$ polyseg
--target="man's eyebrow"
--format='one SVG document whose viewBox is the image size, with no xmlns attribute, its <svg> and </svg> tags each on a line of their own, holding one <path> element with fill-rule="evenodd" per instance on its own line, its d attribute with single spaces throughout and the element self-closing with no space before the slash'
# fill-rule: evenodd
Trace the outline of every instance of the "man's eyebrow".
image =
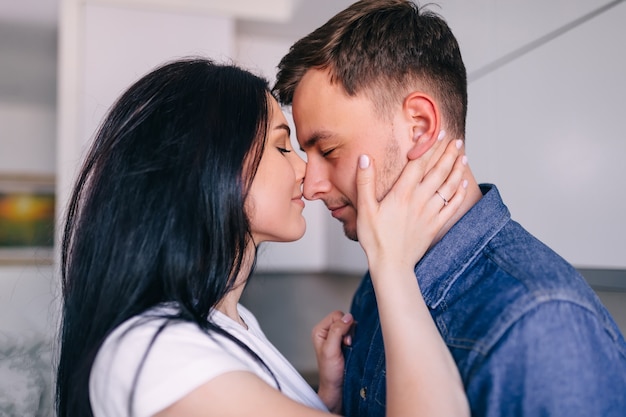
<svg viewBox="0 0 626 417">
<path fill-rule="evenodd" d="M 304 143 L 300 148 L 300 150 L 304 151 L 313 147 L 320 141 L 328 139 L 332 137 L 334 135 L 330 132 L 326 131 L 317 131 L 319 132 L 314 132 Z"/>
</svg>

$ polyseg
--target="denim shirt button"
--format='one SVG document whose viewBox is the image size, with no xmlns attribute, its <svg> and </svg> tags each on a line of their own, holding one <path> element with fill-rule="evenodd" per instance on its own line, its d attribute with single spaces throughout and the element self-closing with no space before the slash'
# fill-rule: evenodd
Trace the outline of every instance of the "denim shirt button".
<svg viewBox="0 0 626 417">
<path fill-rule="evenodd" d="M 360 397 L 364 400 L 366 399 L 367 395 L 367 391 L 366 387 L 362 387 L 360 390 Z"/>
</svg>

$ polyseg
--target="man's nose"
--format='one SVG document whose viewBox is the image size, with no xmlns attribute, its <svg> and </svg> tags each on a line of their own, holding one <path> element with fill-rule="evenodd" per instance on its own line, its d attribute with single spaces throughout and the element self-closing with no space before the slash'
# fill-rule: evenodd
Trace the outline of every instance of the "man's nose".
<svg viewBox="0 0 626 417">
<path fill-rule="evenodd" d="M 322 198 L 324 194 L 328 193 L 331 190 L 332 186 L 325 169 L 318 164 L 308 161 L 306 169 L 303 187 L 303 195 L 308 200 L 314 200 Z"/>
</svg>

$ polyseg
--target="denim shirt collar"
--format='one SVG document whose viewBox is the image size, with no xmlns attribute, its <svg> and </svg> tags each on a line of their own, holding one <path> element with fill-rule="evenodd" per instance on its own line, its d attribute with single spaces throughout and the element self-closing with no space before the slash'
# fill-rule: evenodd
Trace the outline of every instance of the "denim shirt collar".
<svg viewBox="0 0 626 417">
<path fill-rule="evenodd" d="M 510 219 L 510 214 L 508 209 L 504 204 L 495 185 L 491 184 L 481 184 L 480 188 L 483 196 L 444 236 L 438 243 L 429 250 L 415 268 L 415 273 L 426 303 L 432 309 L 437 308 L 457 279 L 493 237 L 497 233 L 501 230 Z"/>
</svg>

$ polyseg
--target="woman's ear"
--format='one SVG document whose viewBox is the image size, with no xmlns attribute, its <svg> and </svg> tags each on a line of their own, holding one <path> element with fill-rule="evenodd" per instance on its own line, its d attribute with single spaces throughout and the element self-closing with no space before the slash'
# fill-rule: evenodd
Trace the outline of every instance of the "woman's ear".
<svg viewBox="0 0 626 417">
<path fill-rule="evenodd" d="M 411 160 L 417 159 L 429 150 L 436 143 L 439 136 L 440 124 L 440 114 L 437 105 L 431 97 L 421 92 L 413 92 L 406 97 L 403 103 L 403 110 L 405 114 L 410 120 L 411 132 L 413 143 L 406 156 Z"/>
</svg>

